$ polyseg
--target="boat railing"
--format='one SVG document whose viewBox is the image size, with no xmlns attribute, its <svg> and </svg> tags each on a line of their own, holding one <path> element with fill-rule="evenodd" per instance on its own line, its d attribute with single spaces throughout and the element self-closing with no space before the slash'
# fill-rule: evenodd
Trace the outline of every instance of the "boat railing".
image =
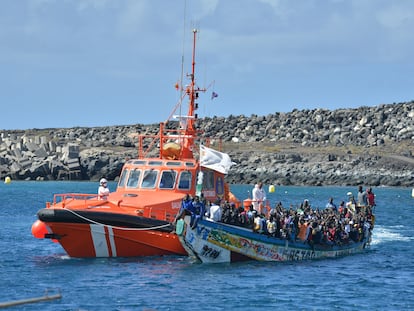
<svg viewBox="0 0 414 311">
<path fill-rule="evenodd" d="M 86 201 L 94 200 L 98 200 L 98 198 L 97 194 L 90 194 L 70 193 L 67 193 L 63 194 L 55 194 L 53 200 L 52 204 L 54 205 L 60 203 L 61 203 L 63 208 L 65 205 L 73 201 L 78 200 L 76 201 L 83 200 L 84 200 L 84 204 L 86 204 Z M 47 206 L 49 205 L 50 207 L 50 203 L 48 201 Z"/>
<path fill-rule="evenodd" d="M 204 145 L 209 146 L 213 141 L 217 141 L 219 150 L 222 150 L 222 137 L 200 137 L 204 132 L 200 130 L 194 130 L 189 134 L 185 128 L 173 129 L 165 129 L 165 124 L 160 122 L 160 132 L 157 134 L 138 134 L 138 158 L 142 159 L 148 157 L 152 153 L 155 147 L 159 148 L 159 157 L 162 158 L 162 149 L 164 145 L 170 142 L 175 142 L 180 145 L 183 141 L 188 139 L 192 141 L 193 146 L 200 143 L 202 140 Z"/>
<path fill-rule="evenodd" d="M 185 134 L 185 129 L 165 129 L 165 123 L 161 121 L 159 132 L 158 134 L 142 134 L 138 135 L 138 157 L 143 158 L 147 157 L 156 147 L 160 147 L 160 158 L 161 154 L 162 145 L 172 140 L 179 141 L 189 136 Z"/>
</svg>

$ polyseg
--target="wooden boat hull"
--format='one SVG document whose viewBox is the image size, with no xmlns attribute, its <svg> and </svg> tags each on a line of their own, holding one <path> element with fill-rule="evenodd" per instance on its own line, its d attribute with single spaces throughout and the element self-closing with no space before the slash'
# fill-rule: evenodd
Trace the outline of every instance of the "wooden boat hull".
<svg viewBox="0 0 414 311">
<path fill-rule="evenodd" d="M 126 257 L 145 256 L 168 255 L 185 255 L 187 254 L 180 243 L 178 237 L 173 232 L 173 228 L 168 222 L 136 216 L 126 215 L 119 215 L 111 213 L 104 213 L 85 211 L 76 211 L 76 213 L 63 209 L 53 209 L 47 208 L 39 211 L 38 214 L 39 219 L 46 225 L 47 232 L 43 237 L 53 239 L 60 243 L 70 257 Z"/>
<path fill-rule="evenodd" d="M 340 246 L 316 245 L 312 247 L 308 244 L 301 242 L 289 242 L 288 240 L 272 237 L 254 232 L 249 229 L 228 225 L 222 223 L 205 220 L 200 221 L 194 230 L 189 225 L 189 219 L 185 219 L 185 223 L 183 231 L 180 236 L 180 240 L 183 246 L 192 257 L 203 263 L 225 263 L 248 260 L 267 261 L 295 261 L 339 257 L 353 254 L 361 252 L 369 245 L 369 238 L 363 241 Z"/>
</svg>

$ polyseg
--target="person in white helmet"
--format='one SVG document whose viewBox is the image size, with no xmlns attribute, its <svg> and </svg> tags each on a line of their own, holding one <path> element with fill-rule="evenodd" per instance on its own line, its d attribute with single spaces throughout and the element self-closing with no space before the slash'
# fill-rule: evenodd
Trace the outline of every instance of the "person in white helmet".
<svg viewBox="0 0 414 311">
<path fill-rule="evenodd" d="M 98 191 L 98 199 L 101 200 L 107 200 L 108 196 L 110 192 L 108 187 L 107 186 L 107 180 L 104 178 L 103 177 L 100 181 L 100 185 Z"/>
</svg>

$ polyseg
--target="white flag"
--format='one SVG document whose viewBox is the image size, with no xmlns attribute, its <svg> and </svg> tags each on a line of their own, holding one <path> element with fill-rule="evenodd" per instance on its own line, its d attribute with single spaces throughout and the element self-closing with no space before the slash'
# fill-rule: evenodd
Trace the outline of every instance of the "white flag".
<svg viewBox="0 0 414 311">
<path fill-rule="evenodd" d="M 200 145 L 200 162 L 201 166 L 206 167 L 224 174 L 227 174 L 231 166 L 236 163 L 232 162 L 228 154 L 220 152 L 210 148 Z"/>
</svg>

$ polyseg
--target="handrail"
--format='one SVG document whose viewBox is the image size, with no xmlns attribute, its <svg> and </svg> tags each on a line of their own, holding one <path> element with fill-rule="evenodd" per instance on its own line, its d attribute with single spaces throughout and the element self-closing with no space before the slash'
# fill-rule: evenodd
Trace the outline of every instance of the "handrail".
<svg viewBox="0 0 414 311">
<path fill-rule="evenodd" d="M 98 200 L 98 195 L 96 194 L 92 194 L 72 193 L 65 193 L 63 194 L 54 194 L 53 202 L 53 206 L 54 205 L 60 202 L 65 202 L 71 199 L 71 200 L 80 199 L 84 199 L 86 203 L 87 200 L 95 199 Z"/>
<path fill-rule="evenodd" d="M 169 209 L 162 206 L 146 206 L 138 207 L 131 204 L 123 204 L 119 202 L 118 205 L 120 207 L 135 208 L 136 215 L 150 218 L 163 219 L 167 221 L 173 221 L 176 213 L 180 210 L 177 207 L 177 211 L 175 214 L 173 209 Z M 68 193 L 63 194 L 54 194 L 53 204 L 62 203 L 62 207 L 69 210 L 68 205 L 75 200 L 84 200 L 83 204 L 86 206 L 87 201 L 91 200 L 92 205 L 99 205 L 104 204 L 108 201 L 104 200 L 99 200 L 96 194 L 69 193 Z M 45 207 L 50 208 L 50 203 L 47 203 Z"/>
</svg>

